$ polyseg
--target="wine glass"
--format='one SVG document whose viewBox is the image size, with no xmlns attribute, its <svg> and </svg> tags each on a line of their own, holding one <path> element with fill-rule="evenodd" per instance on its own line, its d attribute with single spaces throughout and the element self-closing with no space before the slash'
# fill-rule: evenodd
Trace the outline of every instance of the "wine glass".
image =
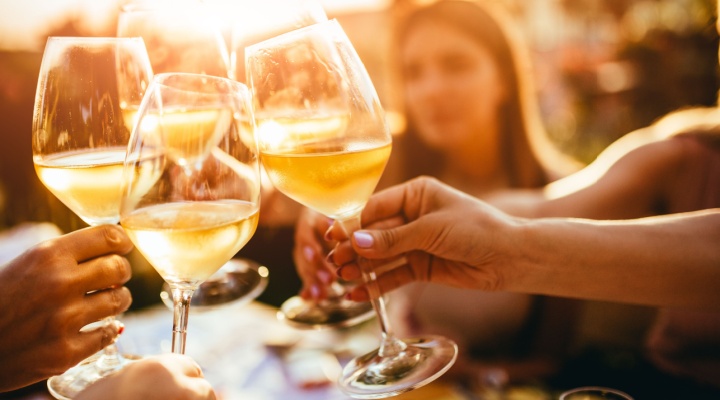
<svg viewBox="0 0 720 400">
<path fill-rule="evenodd" d="M 123 175 L 123 195 L 120 210 L 120 222 L 137 248 L 170 286 L 174 305 L 172 348 L 173 353 L 184 353 L 189 310 L 194 291 L 227 262 L 249 241 L 256 229 L 259 215 L 260 187 L 259 162 L 249 92 L 244 84 L 225 78 L 190 73 L 165 73 L 155 75 L 146 93 L 138 113 L 138 119 L 131 137 Z"/>
<path fill-rule="evenodd" d="M 618 390 L 604 387 L 591 386 L 587 387 L 581 387 L 566 391 L 561 394 L 559 400 L 633 400 L 633 398 L 628 394 Z"/>
<path fill-rule="evenodd" d="M 289 31 L 317 23 L 327 21 L 327 17 L 320 3 L 314 0 L 269 0 L 262 3 L 243 1 L 237 2 L 229 13 L 235 17 L 232 25 L 231 60 L 232 78 L 240 81 L 246 79 L 244 49 L 248 46 Z M 299 296 L 294 296 L 285 301 L 277 314 L 279 319 L 296 328 L 303 329 L 320 329 L 352 326 L 370 319 L 375 315 L 370 303 L 364 302 L 358 303 L 344 299 L 346 288 L 334 281 L 327 290 L 330 294 L 329 299 L 321 302 L 307 301 Z M 274 186 L 270 185 L 266 189 L 267 199 L 276 194 Z"/>
<path fill-rule="evenodd" d="M 46 187 L 73 212 L 89 225 L 116 224 L 119 220 L 119 211 L 123 162 L 132 126 L 128 124 L 132 118 L 127 111 L 140 103 L 144 92 L 152 77 L 152 71 L 143 41 L 138 38 L 105 38 L 49 37 L 42 60 L 35 101 L 32 140 L 34 165 L 39 178 Z M 111 344 L 94 360 L 89 359 L 59 376 L 48 379 L 49 391 L 57 398 L 71 398 L 94 381 L 115 371 L 128 363 L 128 358 L 120 355 L 115 344 Z"/>
<path fill-rule="evenodd" d="M 229 78 L 229 57 L 226 42 L 218 25 L 219 19 L 212 10 L 200 2 L 188 0 L 155 0 L 153 1 L 134 1 L 123 6 L 118 17 L 117 37 L 140 37 L 144 39 L 153 69 L 155 73 L 175 72 L 196 73 Z"/>
<path fill-rule="evenodd" d="M 219 23 L 221 19 L 217 10 L 197 1 L 189 0 L 157 0 L 153 1 L 134 1 L 123 6 L 118 17 L 117 37 L 141 36 L 145 41 L 154 73 L 177 72 L 195 73 L 226 77 L 230 75 L 228 50 Z M 237 273 L 238 263 L 230 261 L 196 289 L 192 305 L 200 307 L 214 307 L 226 303 L 240 304 L 257 298 L 266 287 L 268 278 L 265 270 L 258 269 L 253 261 L 247 260 L 242 273 Z M 162 301 L 172 303 L 167 297 L 169 292 L 164 287 L 160 294 Z"/>
<path fill-rule="evenodd" d="M 248 82 L 253 91 L 258 143 L 262 162 L 275 186 L 291 198 L 339 222 L 349 234 L 360 228 L 360 214 L 383 172 L 391 150 L 391 136 L 377 94 L 363 65 L 337 20 L 330 20 L 292 31 L 246 48 Z M 380 295 L 372 301 L 382 332 L 382 338 L 379 349 L 351 361 L 345 367 L 339 381 L 340 388 L 350 396 L 358 398 L 381 398 L 403 393 L 428 383 L 440 376 L 453 364 L 457 356 L 457 347 L 454 342 L 438 336 L 401 340 L 393 335 L 386 313 L 384 300 Z M 362 261 L 363 279 L 373 293 L 379 293 L 373 272 Z"/>
</svg>

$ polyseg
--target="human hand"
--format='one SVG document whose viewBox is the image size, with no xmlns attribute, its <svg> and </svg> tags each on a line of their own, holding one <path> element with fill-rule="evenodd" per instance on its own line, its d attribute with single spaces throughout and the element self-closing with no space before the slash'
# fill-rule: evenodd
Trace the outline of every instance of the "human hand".
<svg viewBox="0 0 720 400">
<path fill-rule="evenodd" d="M 0 325 L 0 391 L 16 389 L 61 373 L 113 342 L 123 329 L 121 323 L 110 324 L 88 331 L 79 331 L 86 325 L 123 312 L 130 306 L 131 298 L 129 290 L 122 285 L 130 279 L 131 269 L 127 260 L 119 255 L 128 253 L 133 245 L 120 226 L 104 225 L 73 232 L 38 244 L 0 268 Z"/>
<path fill-rule="evenodd" d="M 336 243 L 324 240 L 324 234 L 332 224 L 332 220 L 318 212 L 305 208 L 298 219 L 295 230 L 293 256 L 296 268 L 303 284 L 300 294 L 304 299 L 322 299 L 328 296 L 328 287 L 335 279 L 335 267 L 326 261 L 326 256 Z M 343 237 L 343 233 L 337 233 Z"/>
<path fill-rule="evenodd" d="M 347 280 L 356 280 L 362 275 L 356 256 L 363 257 L 364 268 L 375 269 L 380 292 L 384 293 L 414 281 L 427 281 L 464 288 L 487 290 L 499 290 L 506 280 L 507 276 L 514 271 L 506 256 L 513 251 L 513 243 L 508 239 L 507 228 L 512 226 L 512 218 L 472 197 L 430 178 L 422 177 L 377 193 L 370 200 L 362 213 L 363 225 L 372 228 L 355 231 L 351 241 L 341 241 L 329 256 L 335 264 L 339 266 L 338 275 Z M 359 286 L 349 294 L 352 300 L 365 301 L 369 298 L 367 286 Z M 332 239 L 341 240 L 343 234 L 339 227 L 334 226 L 327 234 Z M 407 263 L 386 271 L 382 266 L 393 265 L 402 257 L 406 257 Z"/>
<path fill-rule="evenodd" d="M 165 354 L 157 356 L 149 357 L 132 362 L 117 372 L 92 384 L 77 396 L 75 400 L 103 399 L 108 400 L 121 399 L 166 400 L 164 399 L 185 400 L 216 399 L 216 396 L 208 381 L 204 379 L 200 367 L 188 356 L 176 354 Z"/>
</svg>

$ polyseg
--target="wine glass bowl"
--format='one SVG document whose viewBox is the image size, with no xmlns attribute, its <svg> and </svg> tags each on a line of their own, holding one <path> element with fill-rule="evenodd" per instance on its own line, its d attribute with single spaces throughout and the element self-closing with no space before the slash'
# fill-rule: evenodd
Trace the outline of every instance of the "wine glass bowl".
<svg viewBox="0 0 720 400">
<path fill-rule="evenodd" d="M 176 353 L 184 353 L 189 308 L 194 291 L 229 261 L 250 240 L 256 229 L 259 217 L 260 187 L 259 158 L 253 132 L 254 126 L 249 92 L 244 84 L 226 78 L 190 73 L 165 73 L 155 75 L 141 104 L 125 161 L 123 179 L 123 195 L 120 210 L 120 222 L 137 248 L 171 288 L 174 306 L 172 350 Z"/>
<path fill-rule="evenodd" d="M 342 226 L 348 235 L 361 228 L 360 213 L 375 189 L 390 155 L 392 140 L 384 112 L 368 73 L 337 20 L 330 20 L 295 30 L 247 47 L 245 51 L 248 83 L 253 92 L 253 104 L 257 127 L 257 139 L 263 165 L 276 188 L 298 202 L 333 219 Z M 338 383 L 344 393 L 357 398 L 377 398 L 393 396 L 427 384 L 447 371 L 457 358 L 457 346 L 450 340 L 436 335 L 402 341 L 395 337 L 389 324 L 382 296 L 374 296 L 370 303 L 375 311 L 382 331 L 382 342 L 377 350 L 353 360 L 346 365 Z M 305 303 L 309 310 L 297 314 L 306 316 L 331 315 L 342 300 L 329 299 L 315 303 Z M 367 263 L 359 259 L 364 281 L 371 293 L 379 293 L 374 273 Z M 303 320 L 293 320 L 293 326 L 302 325 Z M 284 318 L 288 320 L 291 314 L 284 312 Z M 339 326 L 336 318 L 330 326 Z M 315 327 L 321 324 L 305 325 Z"/>
<path fill-rule="evenodd" d="M 138 38 L 49 37 L 45 48 L 39 76 L 34 109 L 32 135 L 33 160 L 38 177 L 47 189 L 88 225 L 116 224 L 119 220 L 123 163 L 132 126 L 126 116 L 126 109 L 138 106 L 152 77 L 152 71 L 143 40 Z M 48 379 L 48 387 L 52 395 L 60 399 L 73 397 L 94 381 L 115 372 L 136 356 L 120 355 L 115 344 L 110 344 L 102 353 L 84 361 L 61 375 Z M 113 322 L 111 316 L 104 323 Z"/>
</svg>

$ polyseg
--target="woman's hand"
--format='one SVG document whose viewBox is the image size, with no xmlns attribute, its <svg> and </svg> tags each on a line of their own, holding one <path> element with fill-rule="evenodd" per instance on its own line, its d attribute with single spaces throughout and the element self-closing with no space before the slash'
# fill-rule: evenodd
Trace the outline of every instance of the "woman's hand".
<svg viewBox="0 0 720 400">
<path fill-rule="evenodd" d="M 478 200 L 441 183 L 435 179 L 422 177 L 380 192 L 370 199 L 362 214 L 363 225 L 373 229 L 364 229 L 354 233 L 351 241 L 340 242 L 333 251 L 330 257 L 334 263 L 340 266 L 338 273 L 342 278 L 349 280 L 359 279 L 361 271 L 356 261 L 356 255 L 361 256 L 375 268 L 380 291 L 384 293 L 414 281 L 427 281 L 464 288 L 488 290 L 498 290 L 504 281 L 503 275 L 512 271 L 503 256 L 511 243 L 504 239 L 503 232 L 513 223 L 510 217 Z M 367 288 L 360 287 L 351 293 L 351 299 L 359 301 L 368 299 Z M 332 239 L 341 240 L 343 235 L 340 227 L 334 226 L 327 234 Z M 401 257 L 406 257 L 407 263 L 385 271 L 382 265 L 391 265 Z"/>
<path fill-rule="evenodd" d="M 327 297 L 327 286 L 335 280 L 335 267 L 326 261 L 326 256 L 335 243 L 327 241 L 323 236 L 332 224 L 332 220 L 312 210 L 305 208 L 298 219 L 295 232 L 295 243 L 293 251 L 293 256 L 297 271 L 302 281 L 301 296 L 306 299 L 319 299 Z"/>
</svg>

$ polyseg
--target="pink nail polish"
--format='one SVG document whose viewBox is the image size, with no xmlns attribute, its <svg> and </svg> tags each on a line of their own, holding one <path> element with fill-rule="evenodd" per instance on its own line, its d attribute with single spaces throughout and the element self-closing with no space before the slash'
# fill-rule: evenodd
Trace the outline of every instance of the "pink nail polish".
<svg viewBox="0 0 720 400">
<path fill-rule="evenodd" d="M 303 254 L 306 260 L 310 262 L 311 262 L 314 260 L 315 256 L 315 251 L 309 246 L 305 246 L 303 249 Z"/>
<path fill-rule="evenodd" d="M 366 232 L 358 231 L 352 234 L 358 247 L 363 248 L 369 248 L 373 246 L 374 242 L 373 236 Z"/>
</svg>

